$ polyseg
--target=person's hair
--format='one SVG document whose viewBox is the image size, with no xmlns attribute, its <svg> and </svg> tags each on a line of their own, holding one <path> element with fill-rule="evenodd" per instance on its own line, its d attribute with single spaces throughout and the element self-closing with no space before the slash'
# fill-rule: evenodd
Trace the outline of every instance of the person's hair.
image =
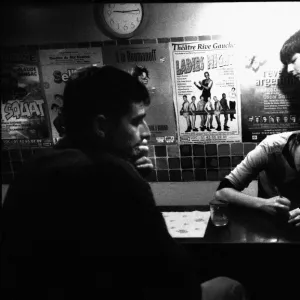
<svg viewBox="0 0 300 300">
<path fill-rule="evenodd" d="M 192 99 L 196 99 L 196 97 L 194 96 L 192 96 Z"/>
<path fill-rule="evenodd" d="M 147 68 L 143 66 L 138 66 L 137 64 L 134 68 L 132 75 L 133 77 L 137 77 L 143 75 L 141 74 L 146 73 L 147 78 L 149 79 L 149 72 Z"/>
<path fill-rule="evenodd" d="M 64 99 L 63 113 L 67 135 L 73 133 L 86 131 L 92 128 L 93 120 L 98 114 L 102 114 L 107 118 L 112 118 L 117 124 L 121 117 L 127 114 L 130 110 L 131 104 L 136 103 L 142 103 L 147 106 L 151 103 L 147 88 L 136 78 L 126 72 L 111 66 L 95 67 L 97 66 L 90 66 L 81 68 L 71 75 L 66 84 L 63 95 Z"/>
<path fill-rule="evenodd" d="M 209 72 L 205 71 L 207 72 L 204 72 L 204 76 L 207 74 L 209 77 Z"/>
<path fill-rule="evenodd" d="M 183 99 L 185 96 L 187 99 L 187 95 L 183 95 Z"/>
<path fill-rule="evenodd" d="M 300 30 L 295 33 L 288 39 L 286 41 L 283 45 L 280 52 L 280 58 L 282 63 L 286 65 L 290 62 L 295 53 L 300 53 Z"/>
<path fill-rule="evenodd" d="M 231 90 L 235 90 L 235 86 L 234 88 L 233 86 Z"/>
</svg>

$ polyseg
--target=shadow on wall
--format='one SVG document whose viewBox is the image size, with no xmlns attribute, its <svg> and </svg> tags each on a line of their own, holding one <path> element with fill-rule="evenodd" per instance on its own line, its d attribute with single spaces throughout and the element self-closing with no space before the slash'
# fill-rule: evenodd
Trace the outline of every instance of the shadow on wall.
<svg viewBox="0 0 300 300">
<path fill-rule="evenodd" d="M 154 182 L 150 183 L 156 202 L 158 206 L 177 205 L 208 205 L 214 194 L 219 184 L 219 181 L 207 181 L 203 182 Z M 243 192 L 250 195 L 257 195 L 257 181 L 252 181 L 249 185 Z"/>
</svg>

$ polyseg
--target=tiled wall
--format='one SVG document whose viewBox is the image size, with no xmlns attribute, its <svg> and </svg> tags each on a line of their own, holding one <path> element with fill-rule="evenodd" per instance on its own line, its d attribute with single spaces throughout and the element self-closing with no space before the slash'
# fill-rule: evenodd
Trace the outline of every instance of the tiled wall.
<svg viewBox="0 0 300 300">
<path fill-rule="evenodd" d="M 204 144 L 169 145 L 155 146 L 150 144 L 150 156 L 155 168 L 148 180 L 154 182 L 163 182 L 170 181 L 174 182 L 185 181 L 207 181 L 205 180 L 216 181 L 221 180 L 225 176 L 243 159 L 248 152 L 255 148 L 256 144 L 252 143 L 235 143 L 227 144 Z M 2 150 L 2 184 L 9 184 L 20 169 L 25 161 L 30 157 L 35 154 L 43 151 L 47 151 L 47 148 L 40 149 L 38 148 L 28 148 L 26 149 L 20 148 L 11 150 Z"/>
<path fill-rule="evenodd" d="M 147 180 L 154 182 L 177 181 L 204 181 L 209 180 L 214 181 L 222 179 L 227 174 L 243 159 L 246 154 L 257 145 L 254 143 L 234 143 L 232 144 L 210 144 L 182 145 L 150 146 L 150 156 L 156 169 Z M 111 45 L 142 44 L 150 44 L 174 42 L 187 41 L 196 41 L 216 39 L 222 38 L 221 36 L 213 35 L 206 35 L 204 36 L 193 36 L 168 38 L 140 39 L 123 40 L 119 41 L 114 40 L 74 43 L 63 43 L 43 45 L 24 45 L 20 47 L 26 47 L 38 49 L 56 49 L 84 47 L 84 48 L 95 47 L 103 47 Z M 1 158 L 2 164 L 2 184 L 9 184 L 20 169 L 25 161 L 31 156 L 40 151 L 45 151 L 46 148 L 42 149 L 36 148 L 23 148 L 21 147 L 13 150 L 5 150 L 2 148 Z"/>
</svg>

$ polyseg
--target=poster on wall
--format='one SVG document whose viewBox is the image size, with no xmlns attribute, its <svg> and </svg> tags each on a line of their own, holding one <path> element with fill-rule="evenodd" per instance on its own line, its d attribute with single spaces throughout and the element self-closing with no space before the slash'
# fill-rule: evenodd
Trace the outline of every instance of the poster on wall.
<svg viewBox="0 0 300 300">
<path fill-rule="evenodd" d="M 46 102 L 43 92 L 40 76 L 38 57 L 37 51 L 33 49 L 20 48 L 15 50 L 7 49 L 1 51 L 1 135 L 2 143 L 5 148 L 12 148 L 29 146 L 34 147 L 45 147 L 52 146 L 49 123 L 49 119 Z"/>
<path fill-rule="evenodd" d="M 269 42 L 264 45 L 264 52 L 260 51 L 260 45 L 255 49 L 239 51 L 244 54 L 240 56 L 240 67 L 239 74 L 242 97 L 241 99 L 242 107 L 242 136 L 243 142 L 259 142 L 269 135 L 287 131 L 300 130 L 300 81 L 287 72 L 281 63 L 279 53 L 284 40 L 276 46 Z"/>
<path fill-rule="evenodd" d="M 62 117 L 63 97 L 63 93 L 65 85 L 72 73 L 74 73 L 78 68 L 92 65 L 99 66 L 103 66 L 101 47 L 94 47 L 92 48 L 80 48 L 40 50 L 40 58 L 43 82 L 44 82 L 44 88 L 48 106 L 52 131 L 53 143 L 55 143 L 64 136 L 64 125 Z"/>
<path fill-rule="evenodd" d="M 172 93 L 170 67 L 170 62 L 168 44 L 155 44 L 141 45 L 119 46 L 109 46 L 103 48 L 103 62 L 107 65 L 112 65 L 125 71 L 137 77 L 147 88 L 150 94 L 151 100 L 151 104 L 148 109 L 146 119 L 151 133 L 150 144 L 171 144 L 176 142 L 176 125 Z"/>
<path fill-rule="evenodd" d="M 178 137 L 179 143 L 196 143 L 241 142 L 241 133 L 240 92 L 235 67 L 235 45 L 229 40 L 207 40 L 209 41 L 190 42 L 170 43 L 169 47 L 170 51 L 172 72 L 172 78 L 174 93 L 174 101 L 178 130 Z"/>
</svg>

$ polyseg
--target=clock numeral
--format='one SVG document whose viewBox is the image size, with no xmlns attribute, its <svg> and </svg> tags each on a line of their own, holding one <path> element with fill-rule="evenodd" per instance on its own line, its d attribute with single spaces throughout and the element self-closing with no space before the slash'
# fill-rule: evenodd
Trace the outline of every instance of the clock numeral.
<svg viewBox="0 0 300 300">
<path fill-rule="evenodd" d="M 124 25 L 124 27 L 123 27 L 126 32 L 128 30 L 128 26 Z"/>
<path fill-rule="evenodd" d="M 115 25 L 113 24 L 115 23 L 113 19 L 111 19 L 110 22 L 111 25 Z"/>
<path fill-rule="evenodd" d="M 109 10 L 107 12 L 108 16 L 110 16 L 112 12 Z"/>
<path fill-rule="evenodd" d="M 134 23 L 131 23 L 131 28 L 134 28 L 135 27 Z"/>
</svg>

